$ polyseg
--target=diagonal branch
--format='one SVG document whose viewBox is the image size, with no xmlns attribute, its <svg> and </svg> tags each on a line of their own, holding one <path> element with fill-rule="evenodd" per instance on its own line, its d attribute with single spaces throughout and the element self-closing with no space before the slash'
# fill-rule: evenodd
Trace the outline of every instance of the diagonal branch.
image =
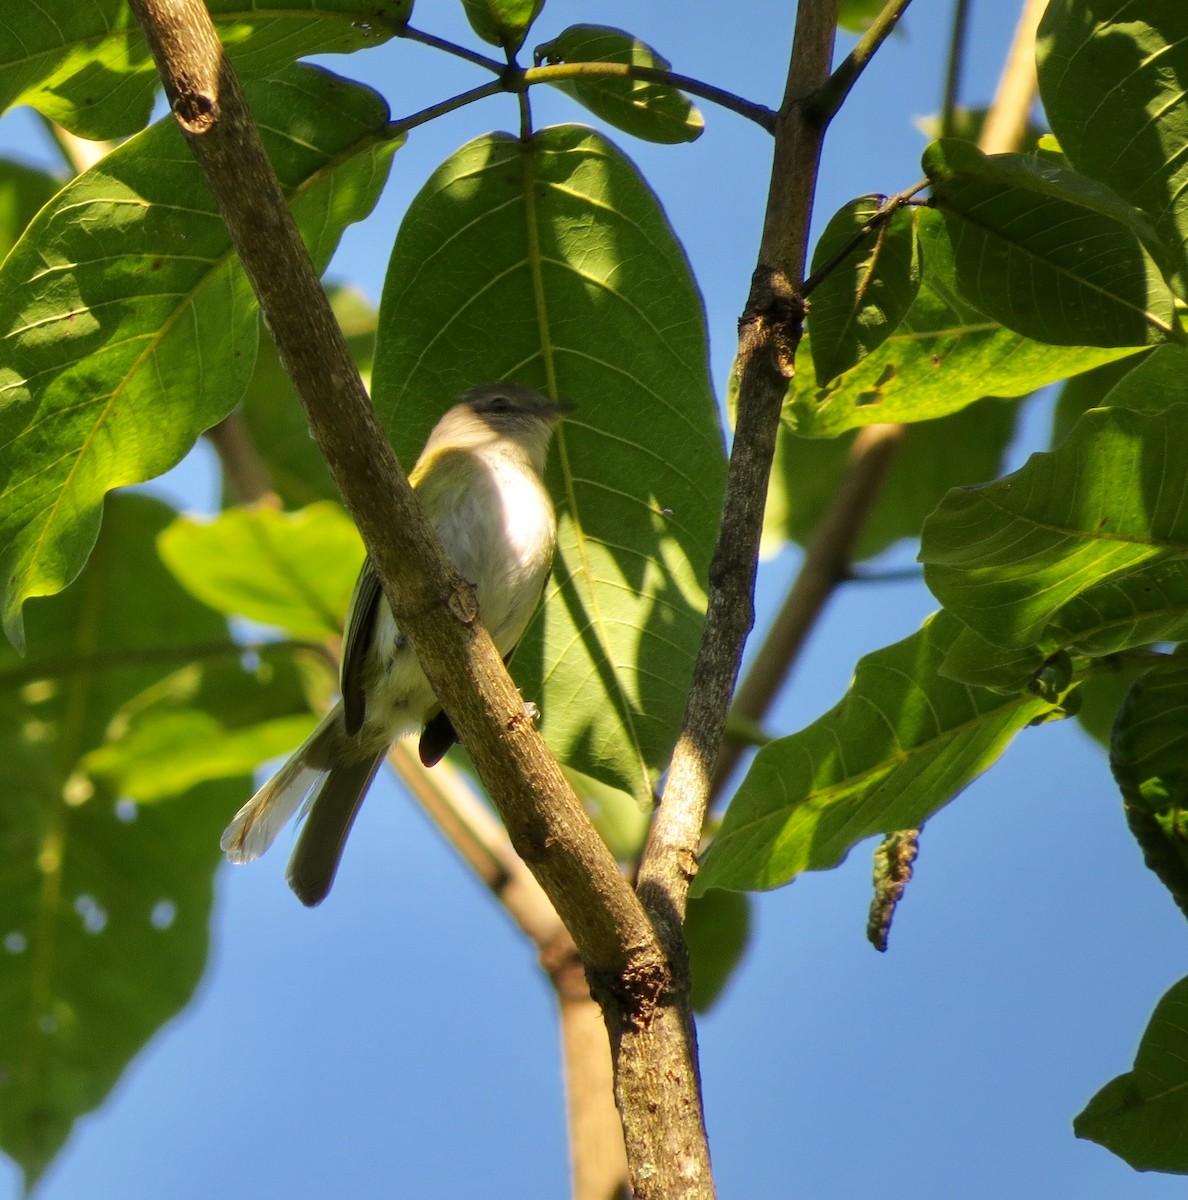
<svg viewBox="0 0 1188 1200">
<path fill-rule="evenodd" d="M 607 1023 L 616 1065 L 616 1093 L 623 1120 L 636 1199 L 713 1196 L 698 1080 L 688 1036 L 688 1010 L 671 1004 L 672 974 L 650 921 L 540 737 L 477 614 L 472 591 L 448 562 L 379 424 L 290 213 L 208 13 L 200 0 L 133 0 L 132 6 L 147 37 L 176 119 L 207 178 L 317 440 L 361 534 L 390 604 L 435 691 L 466 745 L 520 855 L 528 864 L 572 934 Z"/>
</svg>

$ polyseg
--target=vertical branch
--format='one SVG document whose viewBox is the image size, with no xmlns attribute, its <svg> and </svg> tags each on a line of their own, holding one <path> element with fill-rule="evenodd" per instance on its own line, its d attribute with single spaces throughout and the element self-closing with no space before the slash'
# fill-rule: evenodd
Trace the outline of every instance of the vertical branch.
<svg viewBox="0 0 1188 1200">
<path fill-rule="evenodd" d="M 942 103 L 940 125 L 940 136 L 945 137 L 953 136 L 955 129 L 968 28 L 970 0 L 956 0 L 953 17 L 947 61 L 947 68 Z"/>
<path fill-rule="evenodd" d="M 761 244 L 749 298 L 741 321 L 738 360 L 739 402 L 720 531 L 711 566 L 708 611 L 681 732 L 639 872 L 638 891 L 671 955 L 679 962 L 683 954 L 680 933 L 710 791 L 710 785 L 745 641 L 754 621 L 753 595 L 764 507 L 780 415 L 805 310 L 796 290 L 803 277 L 813 193 L 827 119 L 809 103 L 829 78 L 836 27 L 837 0 L 798 4 L 793 47 L 784 97 L 776 120 L 774 156 Z"/>
</svg>

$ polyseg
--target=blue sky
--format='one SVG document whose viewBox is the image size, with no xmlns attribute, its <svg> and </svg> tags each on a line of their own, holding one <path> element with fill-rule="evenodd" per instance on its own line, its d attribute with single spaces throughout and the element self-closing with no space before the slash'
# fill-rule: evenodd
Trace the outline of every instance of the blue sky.
<svg viewBox="0 0 1188 1200">
<path fill-rule="evenodd" d="M 1103 755 L 1071 721 L 1024 732 L 1003 762 L 932 821 L 886 956 L 871 951 L 863 935 L 869 891 L 870 848 L 860 847 L 841 868 L 758 898 L 753 950 L 720 1004 L 699 1026 L 711 1144 L 722 1196 L 844 1198 L 870 1193 L 923 1200 L 1075 1196 L 1082 1200 L 1181 1196 L 1180 1180 L 1136 1173 L 1098 1147 L 1073 1139 L 1070 1120 L 1097 1088 L 1127 1067 L 1154 1003 L 1183 969 L 1185 924 L 1130 840 Z M 566 1193 L 567 1167 L 555 1015 L 532 951 L 396 786 L 384 780 L 365 805 L 332 896 L 318 911 L 304 911 L 284 885 L 285 847 L 249 868 L 224 869 L 218 884 L 211 966 L 194 1004 L 151 1043 L 101 1110 L 81 1123 L 39 1193 L 44 1200 L 281 1196 L 555 1197 Z M 706 299 L 715 385 L 723 391 L 760 231 L 770 139 L 739 117 L 703 105 L 708 130 L 692 147 L 655 147 L 612 134 L 643 169 L 683 240 Z M 818 227 L 849 197 L 914 184 L 925 139 L 912 122 L 938 108 L 951 0 L 915 0 L 903 32 L 886 46 L 830 132 L 819 190 Z M 782 92 L 793 5 L 766 0 L 709 3 L 548 0 L 535 42 L 580 19 L 618 25 L 654 44 L 679 70 L 774 105 Z M 934 606 L 921 583 L 843 592 L 813 639 L 769 724 L 779 732 L 800 728 L 841 696 L 857 656 L 908 634 Z M 348 232 L 330 274 L 356 283 L 376 301 L 398 216 L 434 166 L 465 139 L 517 121 L 513 100 L 500 96 L 414 133 L 395 159 L 391 183 L 373 218 Z M 392 44 L 329 65 L 380 88 L 397 116 L 482 81 L 479 71 L 414 45 Z M 977 0 L 964 99 L 988 101 L 1014 23 L 1015 4 Z M 213 466 L 202 450 L 155 487 L 182 507 L 212 504 Z M 21 113 L 0 121 L 0 152 L 47 161 L 33 122 Z M 456 0 L 420 0 L 416 23 L 439 34 L 469 40 Z M 759 622 L 778 605 L 799 557 L 790 550 L 762 569 Z M 537 122 L 585 119 L 562 95 L 539 95 Z M 1044 400 L 1033 404 L 1015 462 L 1046 433 Z M 0 1163 L 0 1196 L 18 1189 L 15 1169 Z"/>
</svg>

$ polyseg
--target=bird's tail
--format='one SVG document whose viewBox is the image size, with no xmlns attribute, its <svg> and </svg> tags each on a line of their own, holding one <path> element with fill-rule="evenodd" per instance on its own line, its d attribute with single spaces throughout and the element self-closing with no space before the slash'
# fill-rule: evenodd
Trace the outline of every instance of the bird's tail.
<svg viewBox="0 0 1188 1200">
<path fill-rule="evenodd" d="M 331 769 L 317 785 L 306 806 L 307 816 L 287 871 L 287 879 L 296 896 L 307 906 L 315 906 L 325 898 L 333 882 L 346 840 L 361 803 L 384 756 L 386 748 L 376 753 L 372 759 L 342 764 Z"/>
<path fill-rule="evenodd" d="M 312 789 L 329 770 L 330 750 L 335 740 L 342 736 L 339 706 L 335 706 L 283 765 L 238 811 L 221 836 L 220 845 L 232 863 L 245 863 L 254 860 L 266 851 Z"/>
</svg>

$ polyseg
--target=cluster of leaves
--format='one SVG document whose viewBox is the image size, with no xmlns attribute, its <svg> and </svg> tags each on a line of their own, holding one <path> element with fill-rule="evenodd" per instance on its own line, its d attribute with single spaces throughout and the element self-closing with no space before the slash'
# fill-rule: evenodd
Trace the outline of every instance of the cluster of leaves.
<svg viewBox="0 0 1188 1200">
<path fill-rule="evenodd" d="M 806 536 L 844 469 L 848 432 L 875 422 L 914 423 L 859 551 L 866 556 L 920 530 L 925 580 L 943 607 L 919 632 L 860 661 L 847 696 L 808 728 L 764 746 L 743 782 L 708 853 L 694 888 L 768 888 L 837 863 L 863 838 L 919 826 L 993 763 L 1022 729 L 1074 713 L 1089 694 L 1097 728 L 1107 724 L 1112 767 L 1145 857 L 1184 908 L 1188 903 L 1187 782 L 1183 754 L 1188 678 L 1177 644 L 1188 636 L 1188 351 L 1179 318 L 1185 301 L 1188 222 L 1183 147 L 1188 138 L 1188 10 L 1112 0 L 1052 0 L 1040 30 L 1038 64 L 1042 100 L 1053 132 L 1033 154 L 985 154 L 959 138 L 936 141 L 923 154 L 929 200 L 862 196 L 836 215 L 823 233 L 814 266 L 840 262 L 815 291 L 797 377 L 790 390 L 766 530 L 768 544 Z M 1187 985 L 1181 983 L 1160 1004 L 1133 1072 L 1103 1089 L 1076 1126 L 1138 1167 L 1186 1171 L 1183 1032 L 1170 1017 Z M 1019 472 L 987 483 L 1012 429 L 1011 407 L 986 397 L 1012 397 L 1097 366 L 1070 390 L 1051 451 L 1034 455 Z"/>
</svg>

